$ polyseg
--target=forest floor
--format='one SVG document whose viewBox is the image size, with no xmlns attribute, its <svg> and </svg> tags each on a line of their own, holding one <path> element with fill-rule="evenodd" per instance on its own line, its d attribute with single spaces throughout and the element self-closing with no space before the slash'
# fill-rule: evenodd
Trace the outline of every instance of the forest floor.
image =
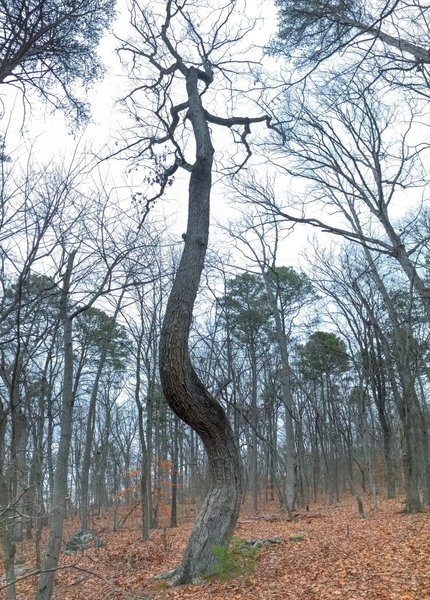
<svg viewBox="0 0 430 600">
<path fill-rule="evenodd" d="M 332 506 L 316 506 L 300 513 L 297 521 L 289 523 L 273 504 L 266 506 L 257 518 L 244 509 L 235 530 L 235 539 L 280 537 L 280 543 L 265 546 L 257 552 L 254 570 L 226 580 L 211 579 L 200 585 L 188 585 L 166 588 L 164 583 L 153 579 L 154 575 L 174 568 L 179 561 L 191 527 L 191 522 L 173 529 L 151 531 L 151 541 L 143 541 L 140 536 L 138 514 L 128 519 L 121 530 L 112 533 L 108 517 L 98 521 L 94 529 L 108 544 L 104 547 L 87 549 L 82 555 L 68 556 L 62 554 L 54 594 L 55 600 L 104 600 L 120 598 L 127 600 L 219 600 L 223 599 L 240 600 L 360 600 L 418 600 L 430 599 L 430 512 L 406 516 L 400 500 L 379 500 L 379 510 L 373 511 L 367 505 L 365 519 L 359 519 L 354 499 L 347 499 L 340 504 Z M 27 577 L 17 584 L 17 599 L 22 600 L 35 599 L 35 577 Z M 31 541 L 19 550 L 25 560 L 24 566 L 31 570 L 34 559 Z M 68 522 L 67 533 L 79 525 Z"/>
</svg>

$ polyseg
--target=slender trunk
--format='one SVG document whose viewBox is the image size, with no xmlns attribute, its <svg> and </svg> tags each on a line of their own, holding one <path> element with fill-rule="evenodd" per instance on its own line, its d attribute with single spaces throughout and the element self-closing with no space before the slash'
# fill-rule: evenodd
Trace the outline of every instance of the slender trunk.
<svg viewBox="0 0 430 600">
<path fill-rule="evenodd" d="M 74 251 L 69 257 L 65 274 L 62 292 L 62 304 L 61 309 L 63 325 L 64 362 L 63 381 L 63 390 L 61 417 L 61 427 L 53 485 L 53 492 L 50 525 L 50 533 L 47 548 L 42 565 L 42 572 L 39 578 L 37 594 L 37 600 L 51 600 L 55 575 L 55 570 L 57 566 L 61 548 L 66 505 L 69 455 L 72 430 L 72 420 L 74 399 L 73 388 L 73 353 L 72 320 L 68 314 L 68 297 L 75 253 Z"/>
<path fill-rule="evenodd" d="M 424 389 L 423 388 L 420 410 L 421 415 L 423 455 L 422 455 L 423 487 L 423 497 L 424 503 L 427 507 L 430 506 L 430 438 L 429 425 L 430 421 L 429 414 L 429 409 L 426 401 Z M 419 380 L 421 385 L 422 386 L 421 380 Z"/>
<path fill-rule="evenodd" d="M 147 501 L 149 521 L 149 527 L 155 527 L 154 519 L 153 515 L 154 511 L 153 506 L 152 490 L 153 478 L 153 437 L 152 433 L 153 423 L 154 388 L 153 383 L 149 386 L 146 401 L 146 438 L 147 460 L 147 495 L 148 493 Z"/>
<path fill-rule="evenodd" d="M 280 381 L 282 394 L 282 398 L 285 408 L 285 425 L 286 443 L 285 458 L 286 462 L 285 485 L 285 489 L 286 507 L 291 520 L 296 496 L 297 478 L 297 454 L 296 447 L 293 414 L 293 405 L 291 389 L 289 358 L 287 343 L 282 322 L 282 317 L 272 287 L 273 283 L 270 279 L 269 275 L 264 265 L 260 265 L 265 285 L 267 296 L 275 321 L 276 341 L 281 360 Z"/>
<path fill-rule="evenodd" d="M 99 387 L 100 381 L 107 358 L 110 342 L 116 326 L 116 321 L 120 308 L 125 289 L 125 287 L 121 293 L 115 309 L 115 312 L 111 319 L 109 329 L 106 333 L 106 337 L 99 360 L 95 377 L 92 388 L 88 409 L 85 443 L 82 459 L 81 472 L 81 492 L 80 496 L 81 504 L 81 526 L 84 530 L 89 528 L 89 480 L 91 457 L 91 450 L 93 441 L 95 417 L 97 399 L 99 394 Z"/>
<path fill-rule="evenodd" d="M 170 527 L 177 527 L 177 499 L 178 477 L 178 441 L 179 431 L 178 420 L 175 415 L 174 420 L 173 445 L 172 456 L 171 484 L 171 510 Z"/>
<path fill-rule="evenodd" d="M 192 504 L 196 504 L 196 500 L 197 492 L 196 487 L 198 462 L 197 459 L 197 455 L 195 439 L 195 433 L 192 429 L 190 436 L 190 483 L 190 500 Z"/>
<path fill-rule="evenodd" d="M 420 436 L 416 421 L 417 414 L 414 410 L 414 405 L 410 397 L 403 396 L 401 400 L 401 404 L 399 409 L 403 427 L 402 430 L 402 454 L 405 482 L 406 508 L 406 512 L 411 513 L 422 511 L 422 505 L 420 495 L 420 467 L 419 463 L 420 449 Z"/>
<path fill-rule="evenodd" d="M 100 446 L 100 451 L 97 455 L 99 459 L 98 464 L 97 474 L 95 489 L 95 503 L 99 517 L 104 507 L 107 507 L 108 503 L 106 477 L 108 462 L 111 458 L 109 450 L 110 444 L 110 438 L 112 430 L 112 405 L 109 396 L 108 389 L 106 395 L 105 415 L 103 431 Z M 99 431 L 103 428 L 99 427 Z"/>
<path fill-rule="evenodd" d="M 378 510 L 377 491 L 372 454 L 372 450 L 371 437 L 369 431 L 369 419 L 366 411 L 367 397 L 367 392 L 363 389 L 360 395 L 359 418 L 359 428 L 362 445 L 362 449 L 366 464 L 370 492 L 371 496 L 372 507 L 374 510 Z"/>
<path fill-rule="evenodd" d="M 256 515 L 258 511 L 258 438 L 257 434 L 258 430 L 258 416 L 257 393 L 257 362 L 254 342 L 252 342 L 250 351 L 251 355 L 251 420 L 250 443 L 251 448 L 250 457 L 250 482 L 251 504 L 251 509 L 254 515 Z"/>
<path fill-rule="evenodd" d="M 46 452 L 46 466 L 48 478 L 48 484 L 49 496 L 47 500 L 51 505 L 53 501 L 54 473 L 54 466 L 53 455 L 52 451 L 53 445 L 54 427 L 53 404 L 48 402 L 47 409 L 47 429 Z"/>
<path fill-rule="evenodd" d="M 12 411 L 12 441 L 11 445 L 12 453 L 12 501 L 15 512 L 14 535 L 15 541 L 22 541 L 23 537 L 23 525 L 25 510 L 25 494 L 27 485 L 26 478 L 27 473 L 26 454 L 26 450 L 28 438 L 28 426 L 27 419 L 23 411 L 13 402 L 14 409 Z"/>
<path fill-rule="evenodd" d="M 375 345 L 375 350 L 371 345 L 371 357 L 373 372 L 372 376 L 373 384 L 373 395 L 376 406 L 383 437 L 384 459 L 386 468 L 387 484 L 387 496 L 390 500 L 396 497 L 396 467 L 393 454 L 393 432 L 391 424 L 387 414 L 387 383 L 386 381 L 387 375 L 382 353 L 381 342 L 376 334 Z"/>
<path fill-rule="evenodd" d="M 6 577 L 6 583 L 9 584 L 6 590 L 6 596 L 7 600 L 16 600 L 16 595 L 14 565 L 14 559 L 16 550 L 13 535 L 13 522 L 11 518 L 11 512 L 9 509 L 9 491 L 7 483 L 6 474 L 4 471 L 5 443 L 5 438 L 7 422 L 7 414 L 0 399 L 0 457 L 3 457 L 0 461 L 0 534 L 3 552 L 3 561 Z"/>
<path fill-rule="evenodd" d="M 420 475 L 418 461 L 418 450 L 417 446 L 419 438 L 418 432 L 415 429 L 415 425 L 413 415 L 413 410 L 415 390 L 410 389 L 411 381 L 407 379 L 401 371 L 400 373 L 402 381 L 401 386 L 402 390 L 398 387 L 393 365 L 388 361 L 387 366 L 392 390 L 397 405 L 402 426 L 401 431 L 401 445 L 406 504 L 406 512 L 418 512 L 422 510 L 419 490 L 420 488 Z"/>
<path fill-rule="evenodd" d="M 430 507 L 430 464 L 429 460 L 430 454 L 430 444 L 428 426 L 423 417 L 422 445 L 423 443 L 423 455 L 422 459 L 423 465 L 423 499 L 425 506 Z"/>
<path fill-rule="evenodd" d="M 150 488 L 149 466 L 147 446 L 145 437 L 145 433 L 143 413 L 143 408 L 140 396 L 141 392 L 141 354 L 143 339 L 143 326 L 138 339 L 137 351 L 136 370 L 135 401 L 138 412 L 138 419 L 139 437 L 141 452 L 141 467 L 140 492 L 142 507 L 142 538 L 149 541 L 150 517 L 150 508 L 149 504 Z"/>
<path fill-rule="evenodd" d="M 80 500 L 81 522 L 81 528 L 85 529 L 89 529 L 89 484 L 91 456 L 91 451 L 95 421 L 95 407 L 97 396 L 97 390 L 102 368 L 102 361 L 99 361 L 99 365 L 92 391 L 88 411 L 86 427 L 85 442 L 82 458 L 80 480 Z"/>
<path fill-rule="evenodd" d="M 366 298 L 362 297 L 363 302 L 367 310 L 375 330 L 383 341 L 387 359 L 387 366 L 393 392 L 397 401 L 397 405 L 403 428 L 403 469 L 405 482 L 406 512 L 419 512 L 422 508 L 419 491 L 420 483 L 419 456 L 419 433 L 416 429 L 418 412 L 417 414 L 418 401 L 415 389 L 415 374 L 413 367 L 415 360 L 411 351 L 411 342 L 412 338 L 410 330 L 400 327 L 397 312 L 390 296 L 376 268 L 369 249 L 363 248 L 369 267 L 378 290 L 384 300 L 393 331 L 394 345 L 385 338 L 380 329 L 378 322 L 370 308 Z M 394 372 L 394 363 L 396 365 L 402 391 L 398 392 L 396 378 Z"/>
</svg>

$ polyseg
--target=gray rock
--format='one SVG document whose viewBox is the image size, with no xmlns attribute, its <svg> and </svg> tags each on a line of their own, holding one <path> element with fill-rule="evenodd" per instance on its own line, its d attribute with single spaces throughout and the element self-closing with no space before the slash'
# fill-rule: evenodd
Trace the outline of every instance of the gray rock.
<svg viewBox="0 0 430 600">
<path fill-rule="evenodd" d="M 92 545 L 98 548 L 103 547 L 107 545 L 106 541 L 100 538 L 89 530 L 79 529 L 73 533 L 67 541 L 64 546 L 64 553 L 69 555 L 75 553 L 79 551 L 83 551 Z"/>
<path fill-rule="evenodd" d="M 253 548 L 260 548 L 266 545 L 275 544 L 279 544 L 281 541 L 280 537 L 276 536 L 275 536 L 271 538 L 264 538 L 248 539 L 245 543 Z"/>
</svg>

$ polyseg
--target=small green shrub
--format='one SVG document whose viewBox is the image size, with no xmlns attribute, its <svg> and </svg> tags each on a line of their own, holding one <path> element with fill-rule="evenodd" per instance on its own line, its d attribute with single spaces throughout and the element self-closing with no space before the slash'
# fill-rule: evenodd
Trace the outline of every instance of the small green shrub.
<svg viewBox="0 0 430 600">
<path fill-rule="evenodd" d="M 292 541 L 303 541 L 305 538 L 304 534 L 300 533 L 294 533 L 289 536 L 289 540 Z"/>
<path fill-rule="evenodd" d="M 236 577 L 244 575 L 248 576 L 253 573 L 255 569 L 256 559 L 258 552 L 258 548 L 253 548 L 246 544 L 244 540 L 234 538 L 228 548 L 220 545 L 213 546 L 213 554 L 218 558 L 215 570 L 215 576 L 224 581 Z"/>
</svg>

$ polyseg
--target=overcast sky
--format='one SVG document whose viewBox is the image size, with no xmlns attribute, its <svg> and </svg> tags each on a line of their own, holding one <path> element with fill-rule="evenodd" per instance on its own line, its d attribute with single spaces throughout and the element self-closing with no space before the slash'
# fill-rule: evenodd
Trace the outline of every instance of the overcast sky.
<svg viewBox="0 0 430 600">
<path fill-rule="evenodd" d="M 72 126 L 61 111 L 54 111 L 32 94 L 29 98 L 31 105 L 23 103 L 19 93 L 12 88 L 3 87 L 4 116 L 0 126 L 6 134 L 7 149 L 14 161 L 26 161 L 29 153 L 39 162 L 45 163 L 51 160 L 68 160 L 75 151 L 77 143 L 82 150 L 100 155 L 107 154 L 114 141 L 126 136 L 127 120 L 123 106 L 117 102 L 128 88 L 129 82 L 126 70 L 122 66 L 115 51 L 119 43 L 109 34 L 101 43 L 100 52 L 106 65 L 106 74 L 103 80 L 94 84 L 88 95 L 91 108 L 91 121 L 86 125 L 79 128 Z M 175 184 L 167 193 L 157 208 L 168 220 L 178 235 L 186 228 L 186 193 L 188 177 L 187 172 L 178 172 Z M 138 189 L 145 172 L 141 170 L 129 174 L 129 164 L 123 160 L 112 160 L 99 166 L 99 175 L 108 182 L 108 187 L 116 187 L 121 197 L 131 197 L 132 192 Z M 249 40 L 264 46 L 274 33 L 276 26 L 276 11 L 271 0 L 248 4 L 248 13 L 252 9 L 258 17 L 257 24 Z M 213 191 L 212 208 L 212 221 L 224 223 L 235 216 L 229 206 L 231 196 L 222 185 L 216 184 Z M 286 258 L 280 262 L 291 264 L 297 261 L 297 250 L 305 245 L 308 230 L 299 226 L 298 233 L 282 248 Z M 119 0 L 117 20 L 113 30 L 121 37 L 127 37 L 128 19 L 127 2 Z M 220 155 L 232 142 L 227 129 L 214 128 L 214 145 Z M 213 114 L 225 115 L 225 105 L 208 107 Z M 211 240 L 220 237 L 216 227 L 211 230 Z M 256 51 L 255 57 L 260 57 L 260 52 Z M 261 165 L 258 173 L 263 174 Z"/>
</svg>

